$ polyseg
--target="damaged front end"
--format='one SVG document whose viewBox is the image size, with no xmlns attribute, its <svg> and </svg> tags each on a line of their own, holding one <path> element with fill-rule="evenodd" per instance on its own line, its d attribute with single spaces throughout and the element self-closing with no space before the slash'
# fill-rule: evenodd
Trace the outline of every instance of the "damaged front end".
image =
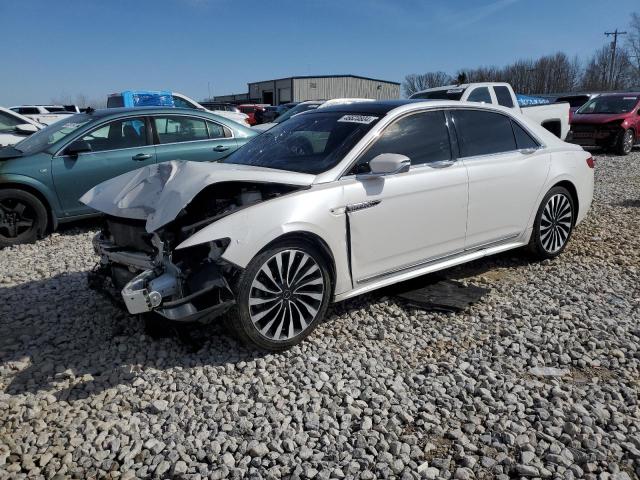
<svg viewBox="0 0 640 480">
<path fill-rule="evenodd" d="M 220 256 L 230 241 L 226 238 L 183 250 L 172 251 L 171 242 L 163 236 L 163 232 L 145 233 L 143 226 L 129 220 L 107 217 L 103 230 L 95 236 L 93 242 L 95 251 L 100 257 L 100 267 L 92 273 L 90 284 L 102 291 L 105 287 L 105 280 L 121 291 L 121 300 L 130 314 L 140 314 L 153 311 L 170 320 L 190 322 L 219 316 L 235 304 L 235 296 L 229 284 L 239 271 L 236 267 L 222 260 Z"/>
<path fill-rule="evenodd" d="M 220 238 L 185 248 L 176 249 L 180 244 L 197 232 L 219 219 L 256 204 L 306 187 L 310 180 L 306 177 L 299 178 L 292 184 L 254 180 L 254 178 L 273 176 L 271 171 L 244 170 L 217 164 L 195 164 L 191 162 L 168 162 L 117 177 L 96 187 L 81 198 L 84 203 L 106 214 L 102 231 L 96 235 L 93 241 L 95 251 L 100 257 L 99 267 L 91 274 L 89 285 L 106 294 L 110 283 L 121 295 L 113 295 L 132 314 L 155 312 L 170 320 L 189 322 L 215 318 L 236 304 L 234 287 L 241 268 L 223 259 L 223 254 L 230 242 L 231 238 Z"/>
</svg>

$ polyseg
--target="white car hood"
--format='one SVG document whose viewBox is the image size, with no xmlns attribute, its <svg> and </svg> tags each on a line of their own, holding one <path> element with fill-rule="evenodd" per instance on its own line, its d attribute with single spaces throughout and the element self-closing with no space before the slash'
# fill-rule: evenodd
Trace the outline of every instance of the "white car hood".
<svg viewBox="0 0 640 480">
<path fill-rule="evenodd" d="M 217 183 L 235 181 L 263 183 L 274 183 L 299 186 L 310 186 L 315 179 L 315 175 L 243 165 L 221 163 L 195 162 L 176 160 L 147 166 L 134 171 L 123 174 L 96 186 L 84 194 L 79 200 L 86 205 L 109 215 L 133 219 L 146 220 L 146 231 L 152 232 L 174 220 L 183 208 L 202 190 L 209 185 Z"/>
</svg>

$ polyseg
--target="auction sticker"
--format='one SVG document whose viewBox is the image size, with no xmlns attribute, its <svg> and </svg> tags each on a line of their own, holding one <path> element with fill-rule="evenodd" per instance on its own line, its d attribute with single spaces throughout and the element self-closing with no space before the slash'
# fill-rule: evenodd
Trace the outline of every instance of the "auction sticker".
<svg viewBox="0 0 640 480">
<path fill-rule="evenodd" d="M 339 119 L 338 122 L 358 123 L 363 124 L 369 124 L 378 119 L 379 118 L 374 116 L 354 115 L 345 115 Z"/>
</svg>

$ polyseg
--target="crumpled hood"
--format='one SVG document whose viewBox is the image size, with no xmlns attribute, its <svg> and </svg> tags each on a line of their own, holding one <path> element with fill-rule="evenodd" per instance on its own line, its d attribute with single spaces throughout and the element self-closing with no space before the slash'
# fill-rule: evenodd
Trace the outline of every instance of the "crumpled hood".
<svg viewBox="0 0 640 480">
<path fill-rule="evenodd" d="M 211 184 L 234 181 L 265 183 L 274 183 L 299 186 L 308 186 L 313 183 L 314 175 L 244 165 L 220 163 L 194 162 L 178 160 L 147 166 L 121 175 L 97 185 L 82 196 L 80 201 L 90 207 L 109 215 L 133 219 L 146 220 L 146 231 L 152 232 L 174 220 L 183 208 L 190 203 L 201 190 Z"/>
</svg>

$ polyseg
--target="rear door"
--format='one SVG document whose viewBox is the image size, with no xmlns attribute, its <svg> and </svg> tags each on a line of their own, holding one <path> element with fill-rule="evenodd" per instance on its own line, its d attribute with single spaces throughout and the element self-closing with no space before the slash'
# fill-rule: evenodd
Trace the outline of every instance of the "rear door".
<svg viewBox="0 0 640 480">
<path fill-rule="evenodd" d="M 176 160 L 199 161 L 217 161 L 232 153 L 238 146 L 231 130 L 226 126 L 203 117 L 197 116 L 172 114 L 174 115 L 158 115 L 151 117 L 154 133 L 154 140 L 156 144 L 157 162 Z"/>
<path fill-rule="evenodd" d="M 81 153 L 76 156 L 66 155 L 64 149 L 52 159 L 52 174 L 57 193 L 66 217 L 90 213 L 92 209 L 77 201 L 85 192 L 102 182 L 132 170 L 155 163 L 155 149 L 150 140 L 147 119 L 141 115 L 109 121 L 82 135 L 74 140 L 87 142 L 91 148 L 90 152 Z"/>
<path fill-rule="evenodd" d="M 455 109 L 451 112 L 457 134 L 461 158 L 467 168 L 469 179 L 469 200 L 466 249 L 515 239 L 528 227 L 527 223 L 547 177 L 550 165 L 550 156 L 525 129 L 507 115 L 492 111 L 468 109 Z"/>
</svg>

